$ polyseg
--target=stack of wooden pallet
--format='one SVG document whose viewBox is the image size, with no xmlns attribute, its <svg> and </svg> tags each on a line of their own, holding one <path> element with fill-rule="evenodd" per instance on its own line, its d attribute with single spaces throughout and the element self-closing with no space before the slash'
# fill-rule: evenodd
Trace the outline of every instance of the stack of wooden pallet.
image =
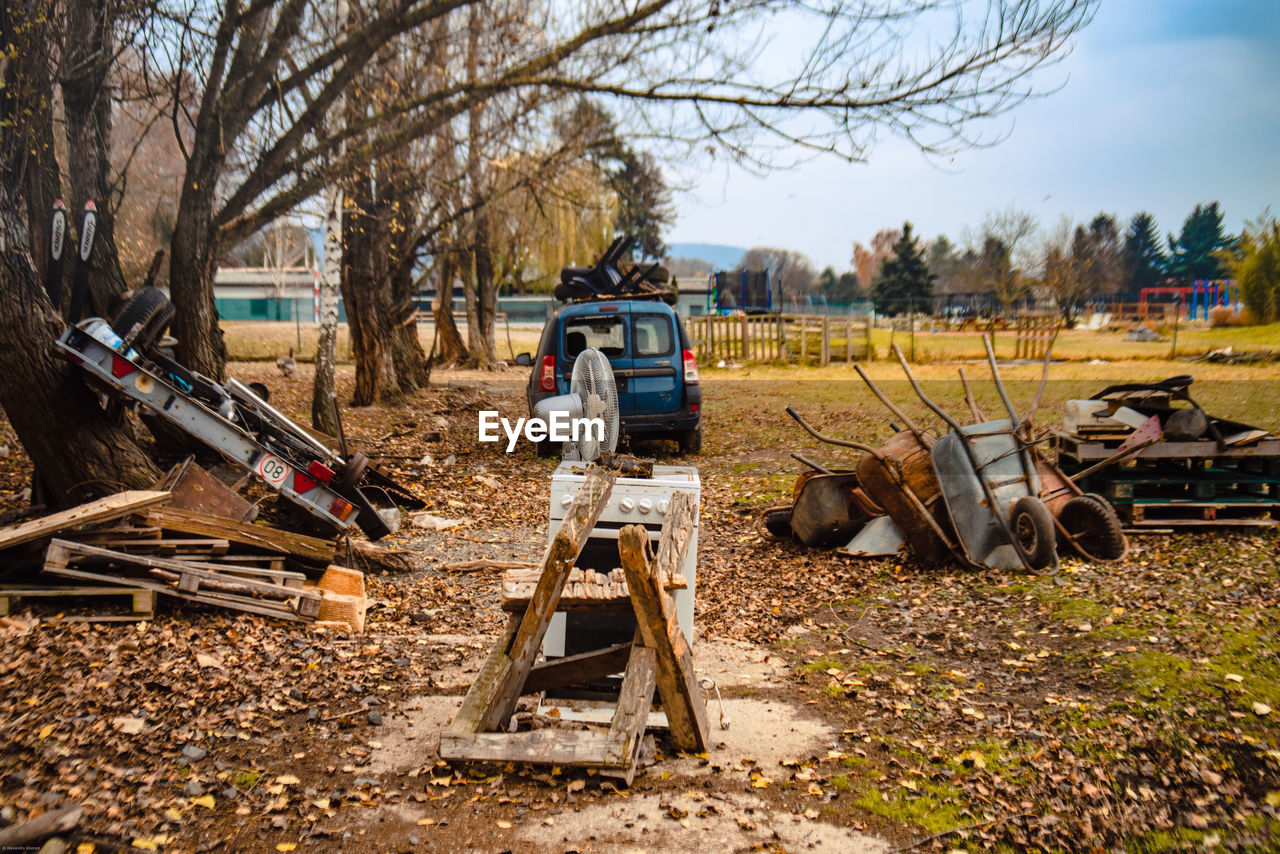
<svg viewBox="0 0 1280 854">
<path fill-rule="evenodd" d="M 0 584 L 0 617 L 9 614 L 15 600 L 58 599 L 59 605 L 89 602 L 99 610 L 102 598 L 129 597 L 128 613 L 96 614 L 79 619 L 114 620 L 153 619 L 158 595 L 295 622 L 316 620 L 324 616 L 326 591 L 310 579 L 320 577 L 334 560 L 335 541 L 167 505 L 171 494 L 165 491 L 131 491 L 113 495 L 78 507 L 0 529 L 0 565 L 20 566 L 34 558 L 42 572 L 37 583 Z M 353 626 L 362 622 L 363 604 L 339 610 Z"/>
<path fill-rule="evenodd" d="M 680 749 L 697 752 L 707 749 L 706 699 L 695 677 L 690 647 L 676 620 L 675 605 L 664 589 L 675 580 L 693 531 L 694 501 L 687 492 L 675 492 L 671 498 L 656 556 L 651 559 L 648 533 L 639 525 L 626 526 L 618 533 L 622 577 L 579 571 L 573 567 L 610 495 L 616 476 L 605 468 L 593 467 L 588 472 L 539 566 L 504 590 L 504 607 L 514 612 L 447 730 L 441 733 L 440 756 L 448 760 L 537 763 L 589 767 L 630 782 L 638 769 L 656 691 L 672 738 Z M 536 662 L 553 613 L 575 601 L 580 608 L 625 603 L 635 612 L 637 628 L 633 641 L 560 659 Z M 623 672 L 613 719 L 605 729 L 543 721 L 541 728 L 512 731 L 511 720 L 522 695 L 579 685 Z"/>
<path fill-rule="evenodd" d="M 1053 436 L 1059 461 L 1065 472 L 1076 475 L 1081 488 L 1105 496 L 1132 527 L 1231 526 L 1272 526 L 1280 524 L 1280 438 L 1264 429 L 1209 417 L 1197 408 L 1174 408 L 1175 400 L 1192 401 L 1186 390 L 1191 380 L 1181 377 L 1150 385 L 1132 384 L 1112 387 L 1090 400 L 1069 401 L 1063 428 Z M 1120 454 L 1123 445 L 1130 453 Z"/>
<path fill-rule="evenodd" d="M 1084 490 L 1104 495 L 1134 527 L 1227 526 L 1272 526 L 1280 524 L 1280 438 L 1266 438 L 1249 445 L 1222 448 L 1213 440 L 1186 442 L 1159 441 L 1142 450 L 1130 464 L 1106 468 L 1079 481 Z M 1063 433 L 1057 436 L 1059 459 L 1067 473 L 1082 470 L 1112 456 L 1123 440 L 1124 435 L 1083 437 Z"/>
</svg>

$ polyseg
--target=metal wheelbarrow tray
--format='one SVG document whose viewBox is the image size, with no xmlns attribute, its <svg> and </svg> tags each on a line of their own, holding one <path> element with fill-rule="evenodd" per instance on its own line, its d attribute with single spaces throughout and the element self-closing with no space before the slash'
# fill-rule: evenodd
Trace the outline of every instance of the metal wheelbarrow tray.
<svg viewBox="0 0 1280 854">
<path fill-rule="evenodd" d="M 1027 453 L 1010 420 L 1001 419 L 957 428 L 937 440 L 932 447 L 931 457 L 955 532 L 968 551 L 970 560 L 992 568 L 1015 569 L 1025 566 L 1037 570 L 1051 565 L 1056 557 L 1053 519 L 1047 507 L 1038 498 L 1040 484 L 1035 468 L 1026 466 L 1022 456 Z"/>
</svg>

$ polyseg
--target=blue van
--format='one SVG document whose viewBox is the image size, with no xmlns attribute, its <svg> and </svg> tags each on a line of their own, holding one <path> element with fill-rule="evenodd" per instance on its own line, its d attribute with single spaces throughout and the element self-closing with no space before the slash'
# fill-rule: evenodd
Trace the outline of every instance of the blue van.
<svg viewBox="0 0 1280 854">
<path fill-rule="evenodd" d="M 676 439 L 683 454 L 699 454 L 702 441 L 701 407 L 702 397 L 695 359 L 680 317 L 661 297 L 630 294 L 623 298 L 570 302 L 560 307 L 546 323 L 535 358 L 522 353 L 516 362 L 533 368 L 526 392 L 529 411 L 543 398 L 568 393 L 574 360 L 586 348 L 601 350 L 612 365 L 617 386 L 622 426 L 626 437 Z M 551 442 L 541 442 L 538 447 L 538 454 L 549 457 L 556 449 Z"/>
</svg>

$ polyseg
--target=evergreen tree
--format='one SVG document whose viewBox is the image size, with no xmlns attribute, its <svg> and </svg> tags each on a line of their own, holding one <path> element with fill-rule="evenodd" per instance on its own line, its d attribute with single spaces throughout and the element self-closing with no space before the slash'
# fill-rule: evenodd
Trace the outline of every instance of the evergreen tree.
<svg viewBox="0 0 1280 854">
<path fill-rule="evenodd" d="M 1168 270 L 1171 275 L 1188 282 L 1192 280 L 1221 278 L 1223 274 L 1222 264 L 1213 253 L 1233 246 L 1236 241 L 1222 230 L 1222 215 L 1216 201 L 1206 206 L 1198 204 L 1185 220 L 1180 237 L 1169 236 L 1170 256 Z"/>
<path fill-rule="evenodd" d="M 1154 215 L 1147 212 L 1140 212 L 1131 219 L 1124 237 L 1124 280 L 1121 287 L 1132 296 L 1144 288 L 1157 286 L 1164 278 L 1168 260 L 1163 252 Z"/>
<path fill-rule="evenodd" d="M 933 295 L 933 283 L 936 277 L 928 268 L 921 250 L 913 233 L 911 224 L 907 221 L 904 225 L 900 238 L 893 244 L 893 254 L 884 260 L 872 289 L 873 298 L 884 305 L 877 308 L 886 313 L 895 314 L 908 309 L 909 301 L 914 304 L 914 308 L 928 310 L 928 304 Z"/>
</svg>

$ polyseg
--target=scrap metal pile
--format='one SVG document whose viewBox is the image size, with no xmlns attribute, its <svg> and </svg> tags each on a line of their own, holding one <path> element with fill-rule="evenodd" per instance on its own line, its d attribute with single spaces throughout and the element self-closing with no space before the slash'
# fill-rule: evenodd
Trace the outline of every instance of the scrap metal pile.
<svg viewBox="0 0 1280 854">
<path fill-rule="evenodd" d="M 797 482 L 793 506 L 766 510 L 760 521 L 771 536 L 794 536 L 807 546 L 836 546 L 849 555 L 869 556 L 897 554 L 905 545 L 921 563 L 931 564 L 950 559 L 971 567 L 1038 570 L 1057 564 L 1059 550 L 1070 550 L 1090 560 L 1115 560 L 1127 553 L 1128 544 L 1115 511 L 1105 497 L 1088 493 L 1042 452 L 1033 437 L 1032 420 L 1046 387 L 1050 355 L 1046 352 L 1040 386 L 1028 413 L 1018 417 L 1003 386 L 990 341 L 985 341 L 993 381 L 1007 417 L 988 420 L 980 410 L 961 371 L 971 423 L 960 423 L 925 394 L 896 345 L 894 351 L 916 396 L 948 427 L 940 436 L 922 428 L 893 403 L 858 365 L 858 374 L 903 428 L 880 447 L 827 436 L 810 426 L 793 407 L 786 411 L 818 440 L 864 453 L 853 471 L 833 471 L 793 454 L 811 468 Z"/>
</svg>

